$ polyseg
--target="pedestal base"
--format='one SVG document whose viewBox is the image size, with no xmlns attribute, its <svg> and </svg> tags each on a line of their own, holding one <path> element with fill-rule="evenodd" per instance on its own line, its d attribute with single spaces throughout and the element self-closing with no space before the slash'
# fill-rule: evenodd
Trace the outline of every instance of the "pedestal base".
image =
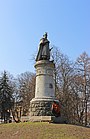
<svg viewBox="0 0 90 139">
<path fill-rule="evenodd" d="M 35 116 L 53 116 L 53 114 L 51 109 L 53 101 L 54 100 L 49 98 L 47 99 L 43 98 L 45 99 L 36 99 L 34 98 L 30 103 L 30 117 Z"/>
<path fill-rule="evenodd" d="M 63 117 L 59 116 L 61 117 L 55 117 L 53 113 L 52 112 L 52 105 L 53 101 L 59 101 L 57 99 L 50 97 L 46 97 L 48 98 L 35 98 L 30 101 L 30 121 L 35 122 L 49 122 L 60 123 L 64 123 L 64 121 L 65 121 Z"/>
</svg>

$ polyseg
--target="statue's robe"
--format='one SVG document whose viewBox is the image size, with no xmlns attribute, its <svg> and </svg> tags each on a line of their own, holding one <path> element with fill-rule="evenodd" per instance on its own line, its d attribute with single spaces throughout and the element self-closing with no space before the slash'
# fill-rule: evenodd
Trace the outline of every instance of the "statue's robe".
<svg viewBox="0 0 90 139">
<path fill-rule="evenodd" d="M 46 42 L 40 43 L 38 53 L 36 59 L 36 61 L 43 60 L 49 60 L 50 58 L 50 52 L 49 45 L 49 41 L 44 41 Z"/>
</svg>

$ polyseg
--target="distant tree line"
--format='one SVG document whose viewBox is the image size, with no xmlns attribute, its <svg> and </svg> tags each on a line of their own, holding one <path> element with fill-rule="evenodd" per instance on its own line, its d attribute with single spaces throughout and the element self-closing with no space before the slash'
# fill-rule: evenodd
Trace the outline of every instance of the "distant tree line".
<svg viewBox="0 0 90 139">
<path fill-rule="evenodd" d="M 68 123 L 83 125 L 85 125 L 86 126 L 89 122 L 90 124 L 90 58 L 86 52 L 84 52 L 77 58 L 75 62 L 69 60 L 69 59 L 66 55 L 62 54 L 60 50 L 56 48 L 54 48 L 52 55 L 55 65 L 55 91 L 56 97 L 60 100 L 61 106 L 61 115 L 66 117 Z M 0 79 L 0 113 L 2 120 L 3 118 L 6 123 L 11 113 L 14 118 L 16 117 L 18 118 L 21 116 L 17 114 L 19 109 L 21 113 L 21 115 L 28 115 L 29 111 L 30 101 L 34 96 L 35 92 L 35 74 L 30 72 L 26 72 L 19 75 L 15 78 L 8 73 L 8 72 L 5 71 L 1 74 Z"/>
</svg>

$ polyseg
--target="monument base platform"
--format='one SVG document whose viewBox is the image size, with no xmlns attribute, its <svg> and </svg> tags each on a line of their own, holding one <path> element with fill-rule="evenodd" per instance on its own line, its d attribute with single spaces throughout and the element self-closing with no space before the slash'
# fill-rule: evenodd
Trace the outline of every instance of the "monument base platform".
<svg viewBox="0 0 90 139">
<path fill-rule="evenodd" d="M 29 121 L 32 122 L 43 122 L 56 123 L 65 123 L 66 124 L 67 123 L 65 119 L 66 118 L 61 117 L 49 116 L 33 116 L 31 117 L 30 117 Z"/>
<path fill-rule="evenodd" d="M 62 116 L 58 117 L 55 117 L 53 113 L 52 112 L 52 105 L 53 101 L 57 100 L 56 99 L 51 97 L 52 98 L 48 97 L 46 98 L 35 98 L 30 101 L 30 119 L 28 119 L 32 122 L 46 122 L 61 123 L 65 123 L 65 121 L 63 117 Z"/>
<path fill-rule="evenodd" d="M 33 122 L 43 122 L 56 123 L 66 123 L 64 124 L 68 123 L 64 117 L 60 117 L 50 116 L 31 116 L 33 117 L 27 116 L 22 116 L 21 118 L 21 122 L 30 122 L 28 121 Z"/>
<path fill-rule="evenodd" d="M 31 118 L 30 116 L 30 121 L 33 122 L 53 122 L 53 121 L 55 117 L 53 116 L 32 116 Z"/>
</svg>

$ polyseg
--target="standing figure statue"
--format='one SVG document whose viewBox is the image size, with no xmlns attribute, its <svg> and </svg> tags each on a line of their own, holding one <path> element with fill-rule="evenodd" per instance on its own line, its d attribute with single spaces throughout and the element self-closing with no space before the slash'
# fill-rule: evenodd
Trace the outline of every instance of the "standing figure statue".
<svg viewBox="0 0 90 139">
<path fill-rule="evenodd" d="M 49 42 L 47 38 L 47 33 L 46 33 L 42 36 L 44 37 L 40 39 L 40 41 L 38 53 L 36 59 L 36 61 L 43 60 L 50 60 L 50 50 L 52 49 L 49 49 Z"/>
</svg>

